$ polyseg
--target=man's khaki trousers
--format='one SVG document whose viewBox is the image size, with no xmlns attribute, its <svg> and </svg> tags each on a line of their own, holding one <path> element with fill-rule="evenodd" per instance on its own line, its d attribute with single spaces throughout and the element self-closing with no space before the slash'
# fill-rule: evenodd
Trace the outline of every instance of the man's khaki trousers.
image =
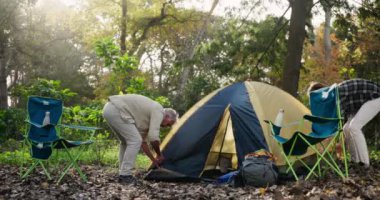
<svg viewBox="0 0 380 200">
<path fill-rule="evenodd" d="M 119 139 L 120 140 L 119 155 L 119 175 L 132 175 L 132 171 L 135 166 L 135 162 L 136 158 L 141 146 L 142 138 L 136 127 L 133 119 L 131 116 L 121 115 L 120 111 L 109 101 L 103 108 L 103 116 L 112 130 Z"/>
</svg>

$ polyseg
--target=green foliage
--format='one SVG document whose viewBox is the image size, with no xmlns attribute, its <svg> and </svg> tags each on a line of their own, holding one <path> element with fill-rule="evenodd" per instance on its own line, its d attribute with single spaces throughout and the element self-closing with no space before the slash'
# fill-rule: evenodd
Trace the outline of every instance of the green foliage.
<svg viewBox="0 0 380 200">
<path fill-rule="evenodd" d="M 371 159 L 379 161 L 380 159 L 380 151 L 376 151 L 374 150 L 370 152 L 370 157 Z"/>
<path fill-rule="evenodd" d="M 193 78 L 186 86 L 185 91 L 185 96 L 184 100 L 185 100 L 184 104 L 186 109 L 185 110 L 189 109 L 192 106 L 202 98 L 211 92 L 219 87 L 218 83 L 214 80 L 213 80 L 206 76 L 201 76 Z"/>
<path fill-rule="evenodd" d="M 156 100 L 164 106 L 170 106 L 169 99 L 163 96 L 157 95 L 157 93 L 147 88 L 146 78 L 145 78 L 143 73 L 137 69 L 138 64 L 135 58 L 130 56 L 126 54 L 119 56 L 120 49 L 109 37 L 104 39 L 100 40 L 95 43 L 95 51 L 98 57 L 104 60 L 105 67 L 109 69 L 109 75 L 103 80 L 103 84 L 97 90 L 100 96 L 104 98 L 110 95 L 121 94 L 127 93 L 128 94 L 140 94 L 151 98 Z"/>
<path fill-rule="evenodd" d="M 355 74 L 351 74 L 356 77 L 363 78 L 375 81 L 380 82 L 380 70 L 378 66 L 380 65 L 379 59 L 380 53 L 380 47 L 378 42 L 380 39 L 379 30 L 380 22 L 380 17 L 378 14 L 380 11 L 380 2 L 370 0 L 368 1 L 364 1 L 361 7 L 345 14 L 338 14 L 334 25 L 337 37 L 341 40 L 344 41 L 341 46 L 340 59 L 342 64 L 341 65 L 348 69 L 354 69 Z M 349 75 L 350 71 L 346 71 L 344 78 L 351 78 Z"/>
<path fill-rule="evenodd" d="M 104 62 L 106 67 L 110 67 L 115 61 L 114 58 L 118 55 L 119 51 L 119 48 L 114 44 L 112 39 L 110 38 L 105 38 L 102 40 L 96 41 L 95 44 L 95 52 L 97 56 L 104 59 Z"/>
<path fill-rule="evenodd" d="M 107 67 L 116 72 L 121 73 L 127 73 L 137 69 L 137 62 L 135 58 L 128 56 L 128 54 L 125 54 L 121 56 L 119 55 L 120 49 L 116 44 L 115 45 L 112 38 L 104 38 L 104 39 L 96 41 L 95 44 L 95 49 L 96 55 L 104 60 L 105 67 Z"/>
<path fill-rule="evenodd" d="M 166 97 L 162 96 L 158 96 L 158 97 L 154 99 L 155 101 L 159 103 L 164 107 L 170 107 L 171 105 L 170 100 Z"/>
<path fill-rule="evenodd" d="M 103 120 L 102 117 L 102 108 L 103 104 L 91 104 L 93 105 L 83 106 L 79 106 L 79 105 L 71 107 L 65 107 L 64 110 L 63 117 L 64 123 L 78 124 L 87 125 L 92 125 L 97 126 L 102 125 Z"/>
<path fill-rule="evenodd" d="M 2 80 L 3 87 L 5 83 L 8 88 L 13 90 L 20 85 L 28 87 L 38 78 L 43 78 L 49 80 L 60 80 L 63 87 L 80 94 L 81 98 L 91 98 L 93 89 L 90 85 L 88 77 L 94 76 L 97 73 L 90 69 L 89 65 L 93 66 L 92 53 L 85 48 L 80 40 L 79 35 L 71 29 L 69 20 L 71 16 L 75 11 L 66 6 L 62 5 L 62 1 L 48 0 L 38 2 L 35 0 L 16 0 L 12 1 L 4 0 L 0 0 L 0 16 L 1 20 L 0 27 L 1 32 L 0 37 L 0 44 L 1 48 L 0 57 L 4 59 L 0 66 L 1 70 L 4 70 L 2 76 L 5 78 L 9 77 L 6 82 Z M 79 102 L 83 99 L 73 97 L 72 102 Z M 18 102 L 18 97 L 15 93 L 12 102 Z M 5 92 L 2 96 L 9 96 Z M 20 103 L 25 103 L 23 99 Z"/>
<path fill-rule="evenodd" d="M 146 89 L 147 90 L 144 84 L 145 82 L 145 78 L 141 77 L 133 77 L 135 78 L 131 78 L 130 82 L 129 80 L 129 85 L 126 89 L 126 93 L 133 94 L 142 94 L 146 93 Z"/>
<path fill-rule="evenodd" d="M 354 68 L 342 67 L 339 72 L 339 74 L 343 77 L 345 77 L 345 79 L 351 79 L 356 77 L 355 70 Z"/>
<path fill-rule="evenodd" d="M 104 39 L 100 40 L 95 43 L 95 51 L 98 57 L 104 60 L 105 67 L 109 69 L 109 74 L 102 81 L 101 87 L 96 90 L 100 97 L 104 98 L 111 95 L 127 93 L 144 94 L 146 93 L 147 89 L 145 85 L 145 79 L 137 69 L 138 64 L 135 58 L 128 55 L 129 54 L 119 55 L 120 48 L 114 44 L 113 40 L 109 38 Z"/>
<path fill-rule="evenodd" d="M 20 139 L 25 131 L 26 126 L 24 121 L 26 116 L 26 111 L 23 109 L 13 108 L 12 108 L 4 110 L 0 110 L 0 144 L 2 145 L 6 145 L 4 142 L 10 138 L 16 139 Z"/>
<path fill-rule="evenodd" d="M 26 151 L 20 150 L 16 150 L 14 151 L 9 151 L 1 152 L 0 155 L 0 163 L 5 164 L 19 165 L 26 164 L 31 161 L 31 159 L 30 154 Z"/>
<path fill-rule="evenodd" d="M 101 137 L 107 136 L 107 139 L 113 138 L 113 135 L 110 136 L 108 133 L 112 132 L 104 119 L 102 115 L 103 105 L 104 107 L 104 102 L 100 101 L 94 101 L 90 104 L 86 105 L 78 105 L 70 107 L 64 107 L 62 122 L 64 124 L 73 125 L 90 126 L 94 126 L 102 129 L 95 132 L 97 133 L 96 137 L 103 138 Z M 66 138 L 80 139 L 84 139 L 88 138 L 88 132 L 69 128 L 63 128 L 62 130 L 64 135 L 61 135 Z"/>
<path fill-rule="evenodd" d="M 69 89 L 61 87 L 61 81 L 55 80 L 51 80 L 43 79 L 37 78 L 39 79 L 34 80 L 31 84 L 23 85 L 20 84 L 14 87 L 14 88 L 11 92 L 11 96 L 14 97 L 18 97 L 19 99 L 19 106 L 24 107 L 26 107 L 26 102 L 28 97 L 31 96 L 38 96 L 54 98 L 59 99 L 65 102 L 68 101 L 78 93 L 73 92 Z"/>
<path fill-rule="evenodd" d="M 211 67 L 220 76 L 230 78 L 233 80 L 245 80 L 248 78 L 255 80 L 270 78 L 271 82 L 276 83 L 279 81 L 286 53 L 286 29 L 280 30 L 277 22 L 279 19 L 269 15 L 266 19 L 260 22 L 244 22 L 234 19 L 230 19 L 219 28 L 211 41 L 202 44 L 198 51 L 198 58 L 200 62 Z M 274 43 L 268 48 L 268 46 L 275 37 Z M 275 35 L 278 30 L 279 34 Z M 267 51 L 264 56 L 264 51 Z"/>
</svg>

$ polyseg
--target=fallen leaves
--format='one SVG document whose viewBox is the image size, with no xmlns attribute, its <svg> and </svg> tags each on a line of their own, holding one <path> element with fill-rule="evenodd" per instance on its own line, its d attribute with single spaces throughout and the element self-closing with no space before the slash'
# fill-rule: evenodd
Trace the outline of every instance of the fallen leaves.
<svg viewBox="0 0 380 200">
<path fill-rule="evenodd" d="M 377 199 L 380 195 L 380 163 L 375 163 L 372 169 L 368 170 L 358 167 L 350 167 L 350 178 L 343 181 L 336 176 L 328 174 L 325 179 L 317 180 L 292 182 L 290 181 L 269 187 L 263 188 L 248 187 L 240 188 L 233 188 L 226 185 L 217 185 L 209 183 L 176 183 L 150 182 L 140 179 L 144 176 L 142 171 L 138 172 L 138 177 L 141 184 L 133 185 L 124 185 L 117 182 L 116 169 L 110 170 L 106 168 L 98 166 L 82 166 L 82 170 L 87 174 L 89 181 L 84 184 L 76 173 L 70 174 L 65 177 L 60 185 L 55 184 L 55 182 L 47 180 L 46 177 L 38 173 L 34 173 L 27 179 L 21 182 L 17 166 L 0 165 L 0 200 L 7 199 L 122 199 L 120 200 L 129 199 L 139 200 L 154 199 L 273 199 L 277 200 L 294 199 L 308 199 L 317 200 L 321 199 L 325 200 L 334 199 Z"/>
</svg>

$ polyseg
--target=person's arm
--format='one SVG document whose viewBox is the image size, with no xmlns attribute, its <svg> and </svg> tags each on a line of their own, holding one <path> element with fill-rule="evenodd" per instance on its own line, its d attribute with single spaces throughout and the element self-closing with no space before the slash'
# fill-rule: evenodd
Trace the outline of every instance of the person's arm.
<svg viewBox="0 0 380 200">
<path fill-rule="evenodd" d="M 160 165 L 164 159 L 164 157 L 161 152 L 160 149 L 160 141 L 156 140 L 155 141 L 151 141 L 150 143 L 154 150 L 156 154 L 157 154 L 156 159 Z"/>
<path fill-rule="evenodd" d="M 160 142 L 156 140 L 157 141 L 151 141 L 150 143 L 152 146 L 154 150 L 157 155 L 157 156 L 161 156 L 160 146 Z"/>
<path fill-rule="evenodd" d="M 141 147 L 144 152 L 149 158 L 156 167 L 158 168 L 160 167 L 159 164 L 158 160 L 154 158 L 154 157 L 149 148 L 149 146 L 147 142 L 145 141 L 143 141 L 141 145 Z"/>
<path fill-rule="evenodd" d="M 152 142 L 153 141 L 160 141 L 159 132 L 160 134 L 160 126 L 163 120 L 163 112 L 161 108 L 156 108 L 151 111 L 149 126 L 148 135 L 148 140 Z"/>
<path fill-rule="evenodd" d="M 161 106 L 159 106 L 151 111 L 151 116 L 149 129 L 148 134 L 148 139 L 153 149 L 157 155 L 156 160 L 160 164 L 161 164 L 164 158 L 163 157 L 160 150 L 160 136 L 159 138 L 160 130 L 160 126 L 163 120 L 164 114 L 163 115 L 163 110 Z"/>
</svg>

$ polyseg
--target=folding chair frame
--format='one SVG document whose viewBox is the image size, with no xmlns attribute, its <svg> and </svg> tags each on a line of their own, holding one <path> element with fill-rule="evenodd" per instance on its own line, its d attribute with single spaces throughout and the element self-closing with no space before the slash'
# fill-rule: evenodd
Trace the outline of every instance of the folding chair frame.
<svg viewBox="0 0 380 200">
<path fill-rule="evenodd" d="M 78 173 L 83 181 L 87 182 L 87 178 L 80 168 L 77 162 L 80 157 L 84 151 L 89 147 L 87 146 L 93 142 L 77 146 L 79 153 L 75 156 L 72 155 L 69 149 L 72 147 L 68 147 L 65 143 L 59 140 L 55 141 L 49 142 L 53 152 L 54 149 L 58 150 L 56 152 L 58 153 L 59 150 L 63 150 L 69 158 L 70 163 L 66 165 L 64 169 L 60 174 L 59 178 L 57 182 L 58 185 L 63 178 L 71 168 L 75 168 Z M 25 171 L 27 172 L 23 173 L 24 167 L 22 162 L 20 169 L 20 175 L 22 179 L 26 179 L 35 168 L 39 165 L 42 167 L 44 174 L 49 178 L 47 179 L 52 180 L 51 174 L 49 172 L 48 167 L 45 166 L 44 162 L 48 163 L 49 159 L 44 159 L 32 158 L 33 164 Z M 61 118 L 60 116 L 58 123 L 55 127 L 58 138 L 61 138 L 61 131 L 62 133 L 61 127 L 69 128 L 74 129 L 86 131 L 90 131 L 91 133 L 88 141 L 92 141 L 96 131 L 100 129 L 96 127 L 76 126 L 72 125 L 65 125 L 61 124 Z M 28 137 L 29 127 L 35 125 L 40 126 L 31 122 L 28 115 L 26 122 L 28 122 L 27 128 L 24 137 L 26 146 L 32 147 L 32 141 Z M 56 142 L 62 142 L 63 148 L 58 149 L 56 147 L 58 143 Z"/>
<path fill-rule="evenodd" d="M 324 150 L 321 154 L 312 144 L 311 146 L 305 138 L 304 137 L 304 141 L 308 143 L 311 148 L 320 156 L 317 160 L 317 161 L 308 175 L 307 174 L 306 180 L 308 179 L 313 171 L 319 164 L 322 158 L 333 170 L 338 173 L 337 174 L 343 178 L 343 179 L 348 178 L 348 162 L 346 148 L 345 143 L 345 139 L 343 129 L 343 125 L 341 115 L 339 96 L 339 92 L 338 88 L 335 88 L 336 92 L 336 103 L 337 109 L 338 125 L 338 129 L 336 134 L 332 140 Z M 330 145 L 334 144 L 334 147 L 339 141 L 342 145 L 343 152 L 344 166 L 344 172 L 342 172 L 337 164 L 334 160 L 332 156 L 329 152 Z M 332 162 L 335 166 L 334 168 L 324 157 L 325 154 L 328 154 Z"/>
<path fill-rule="evenodd" d="M 300 160 L 299 156 L 292 155 L 293 150 L 297 140 L 299 136 L 297 134 L 295 141 L 294 141 L 288 154 L 288 155 L 286 154 L 284 149 L 281 143 L 279 141 L 278 144 L 282 150 L 281 152 L 283 155 L 288 166 L 287 170 L 286 168 L 286 172 L 287 174 L 290 170 L 291 171 L 294 177 L 298 182 L 299 178 L 296 173 L 293 167 L 296 162 L 298 161 L 305 167 L 310 171 L 311 171 L 310 167 L 301 159 Z M 268 121 L 267 121 L 270 125 L 271 131 L 273 135 L 275 132 L 273 128 L 272 122 Z M 291 157 L 294 157 L 294 159 L 292 162 Z M 315 176 L 319 176 L 317 174 L 313 173 Z"/>
<path fill-rule="evenodd" d="M 332 120 L 338 120 L 338 129 L 336 133 L 330 137 L 331 139 L 326 148 L 322 142 L 312 145 L 301 133 L 297 133 L 287 156 L 284 149 L 282 143 L 275 139 L 281 147 L 282 153 L 288 166 L 286 173 L 290 170 L 297 181 L 300 180 L 296 173 L 293 166 L 297 160 L 310 171 L 309 172 L 304 180 L 308 180 L 312 175 L 318 176 L 322 176 L 321 171 L 321 167 L 320 165 L 322 160 L 339 175 L 343 179 L 348 177 L 348 172 L 347 155 L 346 151 L 344 135 L 342 129 L 342 122 L 341 118 L 339 96 L 339 92 L 337 88 L 335 88 L 336 96 L 337 116 L 338 118 Z M 315 152 L 317 156 L 317 160 L 315 164 L 310 168 L 305 162 L 300 159 L 298 155 L 292 155 L 295 145 L 300 138 Z M 342 145 L 344 164 L 344 172 L 340 169 L 338 165 L 334 160 L 333 156 L 329 152 L 331 148 L 335 146 L 339 141 Z M 272 135 L 275 135 L 275 131 L 273 128 L 273 123 L 269 121 L 265 121 L 270 124 Z M 316 147 L 319 143 L 324 151 L 320 152 Z M 324 156 L 327 154 L 330 160 L 329 160 Z M 315 169 L 318 168 L 318 174 L 316 174 Z M 294 157 L 295 159 L 293 162 L 290 157 Z M 320 119 L 329 120 L 326 118 L 322 118 Z"/>
<path fill-rule="evenodd" d="M 32 158 L 33 163 L 32 164 L 26 171 L 27 172 L 23 173 L 24 166 L 24 162 L 22 161 L 20 168 L 20 173 L 21 179 L 24 179 L 29 176 L 31 172 L 35 169 L 36 169 L 37 165 L 39 165 L 42 167 L 44 174 L 49 178 L 47 179 L 52 180 L 51 176 L 47 168 L 43 163 L 48 161 L 46 160 L 34 158 Z M 25 135 L 25 142 L 22 144 L 26 144 L 26 146 L 30 146 L 31 147 L 33 145 L 31 141 Z M 24 149 L 23 145 L 22 148 Z M 22 157 L 24 158 L 23 154 Z"/>
<path fill-rule="evenodd" d="M 88 149 L 88 144 L 82 145 L 77 148 L 78 150 L 79 148 L 79 152 L 76 156 L 72 156 L 68 147 L 63 143 L 61 144 L 64 146 L 63 150 L 65 151 L 69 158 L 71 162 L 65 167 L 60 176 L 57 182 L 57 183 L 61 183 L 60 182 L 67 173 L 69 170 L 69 169 L 74 167 L 82 179 L 83 181 L 87 182 L 87 177 L 82 171 L 79 166 L 77 162 L 80 157 L 85 150 Z M 90 140 L 92 140 L 94 136 L 96 130 L 100 129 L 99 128 L 93 127 L 73 126 L 65 125 L 60 125 L 63 127 L 72 128 L 82 130 L 91 131 L 92 133 L 89 139 Z"/>
</svg>

